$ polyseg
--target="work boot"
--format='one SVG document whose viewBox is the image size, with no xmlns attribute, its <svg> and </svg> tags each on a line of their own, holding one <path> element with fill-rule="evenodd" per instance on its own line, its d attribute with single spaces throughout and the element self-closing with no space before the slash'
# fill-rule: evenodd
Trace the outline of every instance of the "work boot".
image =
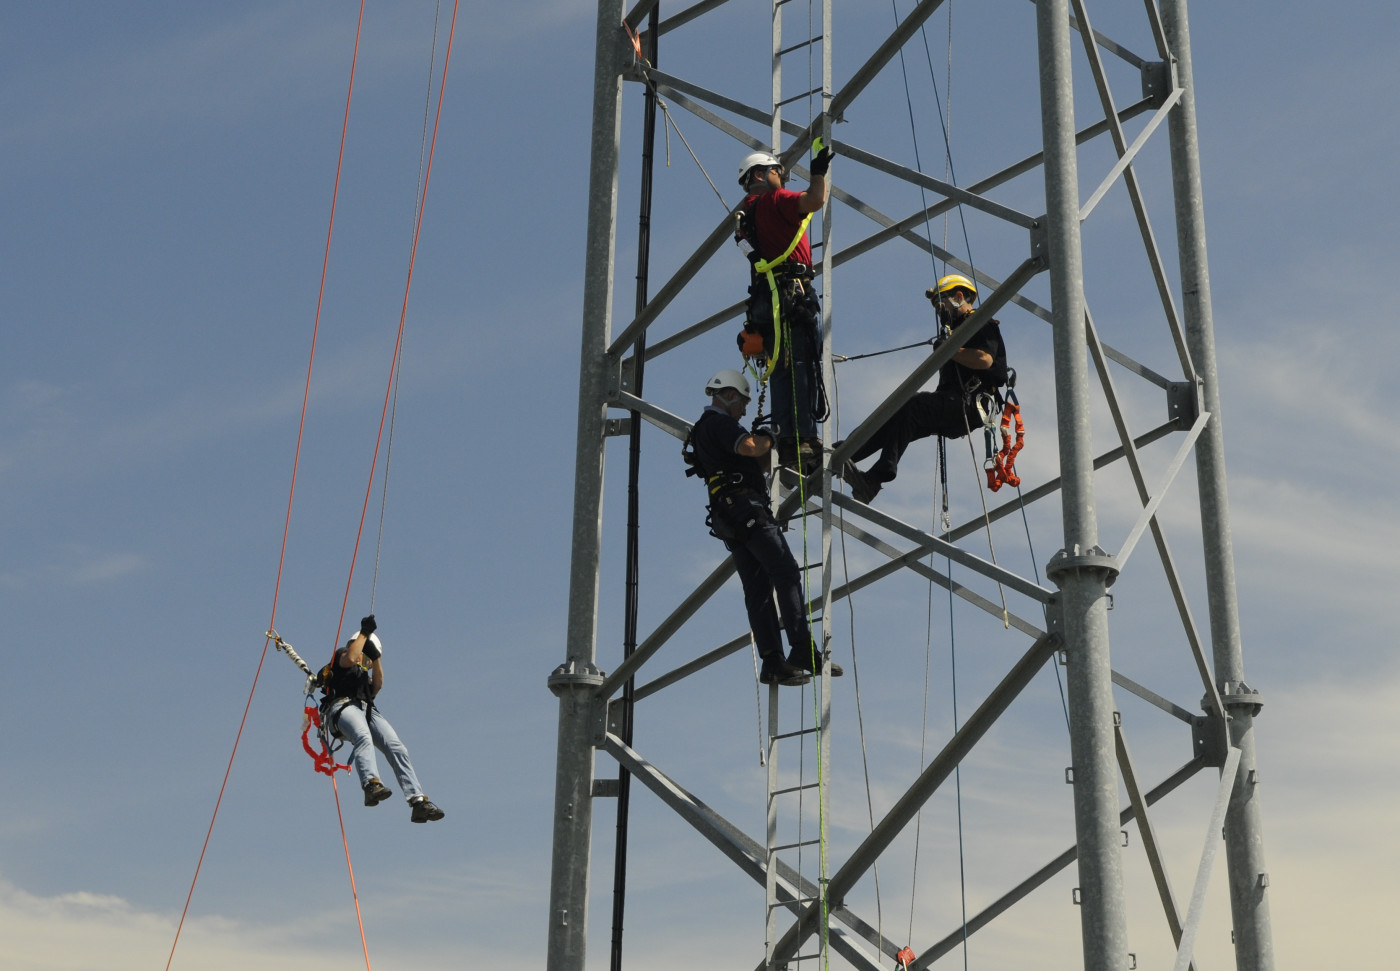
<svg viewBox="0 0 1400 971">
<path fill-rule="evenodd" d="M 787 658 L 789 664 L 802 672 L 805 676 L 808 672 L 819 675 L 822 669 L 822 656 L 810 650 L 793 649 Z M 838 677 L 843 676 L 844 670 L 840 665 L 833 662 L 830 665 L 830 677 Z"/>
<path fill-rule="evenodd" d="M 809 676 L 804 670 L 791 664 L 781 651 L 776 651 L 764 657 L 759 676 L 761 684 L 777 684 L 791 686 L 797 686 L 807 683 Z"/>
<path fill-rule="evenodd" d="M 843 465 L 838 475 L 850 486 L 852 498 L 868 505 L 880 491 L 882 483 L 874 479 L 858 468 L 853 461 L 847 460 Z"/>
<path fill-rule="evenodd" d="M 421 823 L 443 819 L 445 813 L 427 798 L 423 796 L 412 802 L 411 823 Z"/>
<path fill-rule="evenodd" d="M 372 778 L 364 785 L 365 806 L 373 807 L 392 796 L 392 791 L 377 778 Z"/>
<path fill-rule="evenodd" d="M 777 441 L 778 465 L 800 470 L 803 475 L 808 475 L 820 466 L 820 456 L 819 441 L 813 438 L 805 437 L 800 440 L 792 436 L 783 436 Z"/>
<path fill-rule="evenodd" d="M 798 444 L 796 438 L 789 436 L 783 436 L 778 441 L 777 446 L 778 464 L 783 467 L 794 468 L 798 465 Z"/>
</svg>

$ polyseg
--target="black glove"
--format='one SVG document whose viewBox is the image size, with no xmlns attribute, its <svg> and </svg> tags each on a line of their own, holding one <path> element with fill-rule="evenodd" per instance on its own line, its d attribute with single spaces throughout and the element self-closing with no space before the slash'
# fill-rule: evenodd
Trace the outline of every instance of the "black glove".
<svg viewBox="0 0 1400 971">
<path fill-rule="evenodd" d="M 834 151 L 829 146 L 823 148 L 812 160 L 809 166 L 809 171 L 813 177 L 825 177 L 828 172 L 831 160 L 834 155 Z"/>
<path fill-rule="evenodd" d="M 372 614 L 362 618 L 360 624 L 360 633 L 366 636 L 373 633 L 377 630 L 377 624 L 374 615 Z"/>
<path fill-rule="evenodd" d="M 364 656 L 372 660 L 379 660 L 382 655 L 380 648 L 376 646 L 375 639 L 370 638 L 367 634 L 363 650 Z"/>
</svg>

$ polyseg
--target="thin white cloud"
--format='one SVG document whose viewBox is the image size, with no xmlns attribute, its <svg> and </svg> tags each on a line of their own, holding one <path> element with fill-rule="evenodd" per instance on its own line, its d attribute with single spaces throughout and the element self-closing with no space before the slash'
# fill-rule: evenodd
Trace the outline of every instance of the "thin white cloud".
<svg viewBox="0 0 1400 971">
<path fill-rule="evenodd" d="M 138 553 L 102 550 L 80 542 L 70 542 L 46 551 L 41 558 L 17 556 L 11 558 L 7 568 L 0 572 L 0 589 L 23 591 L 41 585 L 63 588 L 104 584 L 140 573 L 150 565 L 147 558 Z"/>
<path fill-rule="evenodd" d="M 45 971 L 123 971 L 163 967 L 175 942 L 175 922 L 167 917 L 137 909 L 121 897 L 81 891 L 40 897 L 0 880 L 0 966 Z M 312 970 L 342 968 L 357 957 L 351 940 L 312 941 L 300 918 L 281 926 L 261 926 L 215 917 L 192 917 L 185 922 L 176 951 L 175 967 L 199 968 L 203 971 L 238 971 L 250 967 L 298 967 Z"/>
</svg>

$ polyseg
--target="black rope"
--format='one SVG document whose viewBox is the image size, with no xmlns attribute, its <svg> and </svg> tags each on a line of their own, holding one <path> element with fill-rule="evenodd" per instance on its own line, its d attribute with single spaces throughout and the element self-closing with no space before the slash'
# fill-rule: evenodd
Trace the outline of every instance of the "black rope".
<svg viewBox="0 0 1400 971">
<path fill-rule="evenodd" d="M 639 488 L 642 420 L 639 412 L 633 411 L 630 416 L 625 595 L 623 646 L 624 658 L 632 656 L 637 646 L 640 564 L 639 549 Z M 660 100 L 653 85 L 648 83 L 645 95 L 642 167 L 640 188 L 636 306 L 638 313 L 647 306 L 656 114 Z M 630 771 L 619 765 L 610 971 L 621 971 L 623 963 L 623 945 L 627 858 L 630 817 Z M 635 678 L 628 677 L 621 694 L 619 734 L 625 744 L 632 745 Z M 636 394 L 641 395 L 644 375 L 646 334 L 644 330 L 633 347 L 634 383 Z M 648 35 L 651 41 L 650 61 L 654 63 L 657 56 L 659 4 L 651 9 Z"/>
<path fill-rule="evenodd" d="M 849 362 L 924 346 L 932 346 L 935 342 L 935 337 L 925 340 L 889 349 L 849 356 L 832 354 L 833 363 L 840 363 Z"/>
</svg>

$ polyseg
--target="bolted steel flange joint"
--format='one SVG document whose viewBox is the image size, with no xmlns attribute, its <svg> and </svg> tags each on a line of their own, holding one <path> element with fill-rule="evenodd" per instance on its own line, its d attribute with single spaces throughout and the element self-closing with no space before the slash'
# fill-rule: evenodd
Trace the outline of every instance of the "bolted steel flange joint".
<svg viewBox="0 0 1400 971">
<path fill-rule="evenodd" d="M 569 658 L 566 662 L 555 669 L 548 678 L 547 684 L 552 693 L 561 698 L 568 689 L 584 687 L 596 687 L 605 681 L 605 672 L 588 662 L 580 663 L 577 659 Z"/>
<path fill-rule="evenodd" d="M 1227 681 L 1222 684 L 1220 690 L 1221 701 L 1228 712 L 1247 709 L 1250 716 L 1255 718 L 1260 713 L 1263 703 L 1261 694 L 1242 681 Z"/>
<path fill-rule="evenodd" d="M 1076 545 L 1072 551 L 1062 549 L 1055 554 L 1046 566 L 1046 577 L 1063 588 L 1062 578 L 1071 573 L 1081 573 L 1096 574 L 1103 580 L 1105 586 L 1111 586 L 1116 580 L 1119 573 L 1116 558 L 1096 545 L 1086 550 L 1082 550 Z"/>
</svg>

